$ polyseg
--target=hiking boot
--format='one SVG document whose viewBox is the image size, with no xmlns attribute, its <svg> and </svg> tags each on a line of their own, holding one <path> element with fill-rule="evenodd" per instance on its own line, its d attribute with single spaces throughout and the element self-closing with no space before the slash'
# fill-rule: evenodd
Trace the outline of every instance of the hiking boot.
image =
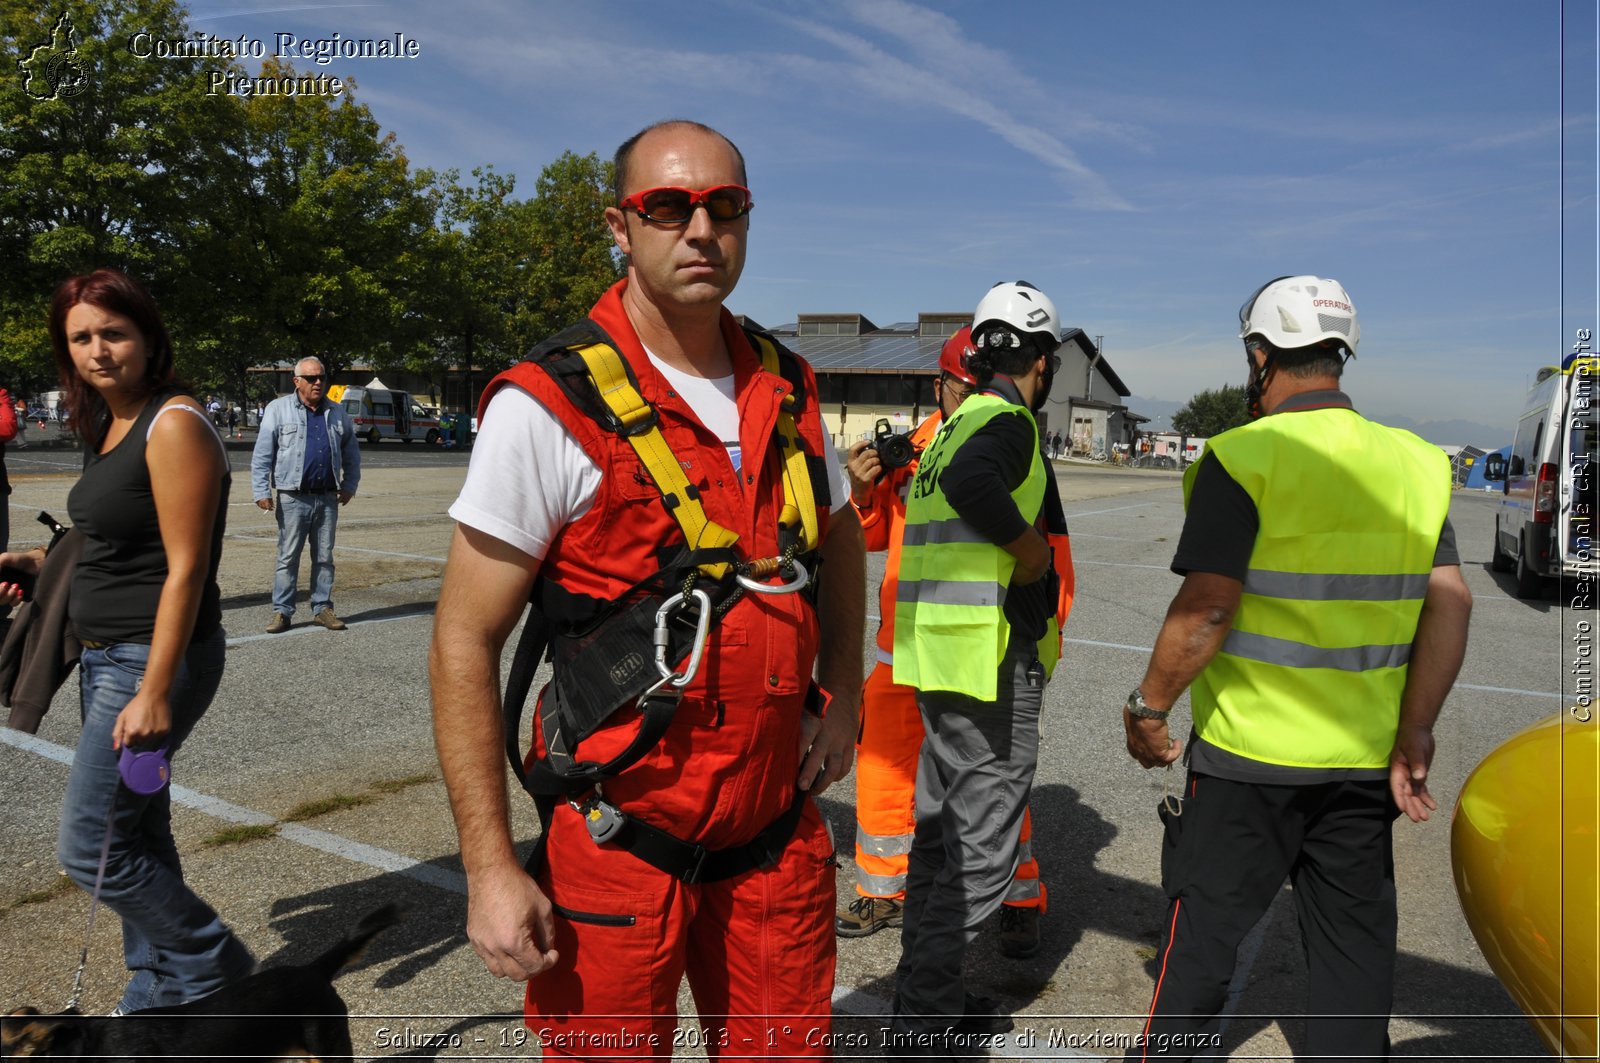
<svg viewBox="0 0 1600 1063">
<path fill-rule="evenodd" d="M 281 633 L 290 629 L 290 622 L 289 617 L 282 613 L 274 612 L 273 617 L 265 629 L 267 633 Z"/>
<path fill-rule="evenodd" d="M 1001 909 L 1000 952 L 1010 958 L 1029 958 L 1040 950 L 1040 913 L 1036 906 L 1023 907 L 1003 905 Z"/>
<path fill-rule="evenodd" d="M 867 896 L 858 896 L 849 906 L 846 913 L 837 916 L 835 923 L 836 933 L 842 937 L 865 937 L 887 927 L 898 927 L 902 925 L 902 899 Z"/>
<path fill-rule="evenodd" d="M 999 1002 L 993 998 L 969 994 L 964 995 L 963 1006 L 963 1018 L 952 1027 L 957 1034 L 999 1034 L 1011 1032 L 1014 1028 L 1013 1018 L 1001 1010 Z"/>
<path fill-rule="evenodd" d="M 326 607 L 313 617 L 313 623 L 333 631 L 344 631 L 348 626 L 336 616 L 331 607 Z"/>
</svg>

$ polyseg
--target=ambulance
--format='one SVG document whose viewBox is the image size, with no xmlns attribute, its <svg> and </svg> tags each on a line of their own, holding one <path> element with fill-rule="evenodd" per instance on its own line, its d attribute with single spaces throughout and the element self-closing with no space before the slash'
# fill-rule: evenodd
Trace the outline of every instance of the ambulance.
<svg viewBox="0 0 1600 1063">
<path fill-rule="evenodd" d="M 398 439 L 407 443 L 419 439 L 431 445 L 439 443 L 442 434 L 437 417 L 429 414 L 408 392 L 385 388 L 376 378 L 364 387 L 337 385 L 330 387 L 327 394 L 330 401 L 340 403 L 354 424 L 357 437 L 373 445 L 385 439 Z"/>
<path fill-rule="evenodd" d="M 1497 509 L 1491 564 L 1496 571 L 1515 572 L 1518 598 L 1542 597 L 1547 579 L 1565 577 L 1589 588 L 1600 571 L 1594 547 L 1600 454 L 1597 450 L 1597 414 L 1600 410 L 1600 358 L 1572 355 L 1559 366 L 1541 368 L 1525 402 L 1508 458 L 1499 463 L 1490 455 L 1485 479 L 1502 483 L 1502 497 Z"/>
</svg>

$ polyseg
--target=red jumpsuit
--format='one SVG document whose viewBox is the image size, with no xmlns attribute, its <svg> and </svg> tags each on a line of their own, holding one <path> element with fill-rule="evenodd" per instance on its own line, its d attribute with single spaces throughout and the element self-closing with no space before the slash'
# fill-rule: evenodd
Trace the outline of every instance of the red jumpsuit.
<svg viewBox="0 0 1600 1063">
<path fill-rule="evenodd" d="M 915 778 L 924 729 L 913 688 L 892 682 L 894 615 L 905 513 L 905 490 L 918 465 L 915 459 L 907 466 L 889 473 L 875 485 L 870 503 L 858 509 L 868 551 L 889 551 L 880 596 L 880 626 L 877 637 L 877 664 L 864 685 L 856 765 L 857 808 L 856 891 L 863 896 L 903 898 L 907 863 L 915 827 Z M 1031 815 L 1025 811 L 1019 843 L 1021 851 L 1018 867 L 1004 903 L 1011 906 L 1046 908 L 1048 898 L 1031 845 Z M 1061 588 L 1057 619 L 1063 626 L 1073 595 L 1073 572 L 1067 536 L 1050 536 Z M 914 430 L 910 440 L 919 454 L 938 429 L 942 416 L 937 410 Z"/>
<path fill-rule="evenodd" d="M 576 811 L 559 804 L 552 820 L 539 884 L 555 906 L 557 966 L 528 982 L 526 1020 L 548 1056 L 633 1059 L 670 1055 L 675 1045 L 677 991 L 687 973 L 703 1025 L 681 1045 L 717 1057 L 828 1056 L 835 949 L 831 920 L 835 895 L 832 841 L 814 804 L 808 800 L 798 827 L 776 865 L 721 881 L 689 885 L 610 845 L 596 845 Z M 712 630 L 702 664 L 661 744 L 603 788 L 608 802 L 675 837 L 718 849 L 742 845 L 783 814 L 796 797 L 802 712 L 820 637 L 815 608 L 804 595 L 744 595 Z M 700 494 L 707 517 L 740 535 L 736 548 L 747 560 L 775 556 L 783 490 L 773 434 L 788 382 L 766 371 L 733 317 L 724 310 L 721 328 L 734 362 L 742 468 L 650 364 L 621 306 L 621 281 L 589 313 L 631 364 L 642 396 L 657 410 L 666 441 Z M 588 512 L 561 531 L 542 563 L 540 575 L 571 595 L 609 600 L 659 567 L 659 551 L 684 539 L 632 447 L 574 408 L 542 369 L 525 362 L 496 378 L 483 398 L 508 381 L 528 390 L 558 417 L 603 472 L 600 495 Z M 621 751 L 638 728 L 638 713 L 630 707 L 578 746 L 578 758 L 604 761 Z M 813 374 L 805 366 L 805 409 L 796 419 L 807 453 L 826 455 Z M 813 477 L 819 525 L 826 529 L 830 483 Z"/>
</svg>

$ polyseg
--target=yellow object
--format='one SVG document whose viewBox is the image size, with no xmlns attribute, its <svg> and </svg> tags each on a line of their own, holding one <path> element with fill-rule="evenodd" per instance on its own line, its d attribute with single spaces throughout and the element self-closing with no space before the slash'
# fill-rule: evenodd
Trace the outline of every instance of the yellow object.
<svg viewBox="0 0 1600 1063">
<path fill-rule="evenodd" d="M 1503 742 L 1479 764 L 1462 788 L 1451 827 L 1451 853 L 1456 887 L 1465 918 L 1488 962 L 1553 1054 L 1562 1059 L 1596 1060 L 1600 957 L 1600 844 L 1600 724 L 1594 707 L 1577 707 L 1536 724 Z"/>
<path fill-rule="evenodd" d="M 347 386 L 343 384 L 334 384 L 327 389 L 326 396 L 331 402 L 337 403 L 341 403 Z"/>
</svg>

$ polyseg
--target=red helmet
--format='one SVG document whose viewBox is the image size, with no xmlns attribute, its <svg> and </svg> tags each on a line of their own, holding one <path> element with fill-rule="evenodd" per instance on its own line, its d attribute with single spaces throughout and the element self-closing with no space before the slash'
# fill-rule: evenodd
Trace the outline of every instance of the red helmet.
<svg viewBox="0 0 1600 1063">
<path fill-rule="evenodd" d="M 944 343 L 940 353 L 939 366 L 942 371 L 972 387 L 976 387 L 978 383 L 969 366 L 968 362 L 973 350 L 970 327 L 963 327 Z"/>
</svg>

